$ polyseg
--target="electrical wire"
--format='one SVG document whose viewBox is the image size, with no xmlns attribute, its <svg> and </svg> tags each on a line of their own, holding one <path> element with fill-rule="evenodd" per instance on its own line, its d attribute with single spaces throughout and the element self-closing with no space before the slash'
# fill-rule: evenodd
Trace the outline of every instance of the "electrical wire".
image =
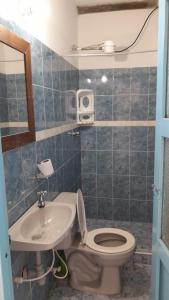
<svg viewBox="0 0 169 300">
<path fill-rule="evenodd" d="M 131 44 L 127 47 L 121 50 L 115 50 L 115 53 L 120 53 L 125 51 L 129 49 L 136 43 L 144 29 L 148 21 L 153 13 L 157 10 L 158 10 L 158 6 L 156 6 L 150 13 L 147 17 L 139 33 L 136 38 L 132 43 L 133 44 Z"/>
<path fill-rule="evenodd" d="M 61 280 L 65 279 L 67 276 L 69 271 L 68 270 L 67 264 L 65 262 L 62 258 L 57 251 L 56 249 L 55 252 L 59 260 L 61 261 L 65 268 L 66 273 L 64 273 L 66 274 L 62 276 L 58 276 L 54 273 L 56 273 L 56 271 L 54 268 L 53 271 L 52 273 L 55 278 Z"/>
</svg>

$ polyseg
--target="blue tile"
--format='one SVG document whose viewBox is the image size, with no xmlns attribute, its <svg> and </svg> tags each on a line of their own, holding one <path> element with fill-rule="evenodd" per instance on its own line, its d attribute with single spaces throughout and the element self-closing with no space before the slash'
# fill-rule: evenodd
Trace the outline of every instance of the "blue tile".
<svg viewBox="0 0 169 300">
<path fill-rule="evenodd" d="M 23 215 L 26 210 L 25 203 L 24 199 L 23 201 L 19 202 L 19 204 L 17 205 L 8 212 L 8 222 L 10 228 L 22 215 Z"/>
<path fill-rule="evenodd" d="M 131 114 L 130 116 L 131 120 L 147 120 L 148 118 L 148 95 L 132 95 L 131 100 Z"/>
<path fill-rule="evenodd" d="M 113 150 L 122 150 L 126 151 L 128 150 L 129 152 L 129 146 L 130 132 L 130 128 L 126 127 L 113 127 Z"/>
<path fill-rule="evenodd" d="M 60 87 L 62 91 L 66 91 L 66 68 L 67 64 L 65 60 L 61 57 L 60 58 Z"/>
<path fill-rule="evenodd" d="M 94 127 L 84 127 L 86 128 L 81 128 L 81 149 L 84 150 L 95 150 L 96 148 L 96 128 Z"/>
<path fill-rule="evenodd" d="M 16 74 L 16 90 L 17 98 L 26 98 L 26 85 L 25 74 Z"/>
<path fill-rule="evenodd" d="M 113 174 L 118 175 L 129 175 L 129 152 L 127 151 L 113 151 Z"/>
<path fill-rule="evenodd" d="M 34 104 L 34 108 L 35 122 L 36 130 L 41 130 L 46 128 L 45 119 L 45 106 L 44 91 L 42 87 L 37 86 L 33 86 L 33 90 Z"/>
<path fill-rule="evenodd" d="M 113 200 L 113 220 L 118 221 L 129 221 L 130 219 L 130 205 L 128 200 L 114 199 Z"/>
<path fill-rule="evenodd" d="M 40 161 L 44 160 L 48 158 L 48 149 L 47 140 L 43 140 L 36 143 L 37 161 L 37 163 L 42 162 Z"/>
<path fill-rule="evenodd" d="M 7 94 L 6 85 L 6 76 L 4 74 L 0 73 L 0 97 L 5 98 L 6 98 Z"/>
<path fill-rule="evenodd" d="M 32 80 L 33 84 L 40 85 L 41 87 L 44 83 L 43 82 L 43 78 L 42 63 L 42 57 L 41 57 L 36 56 L 31 58 L 32 60 Z"/>
<path fill-rule="evenodd" d="M 96 99 L 96 104 L 95 102 L 96 110 L 96 120 L 99 121 L 108 120 L 112 120 L 112 96 L 97 96 Z"/>
<path fill-rule="evenodd" d="M 52 71 L 53 87 L 54 89 L 59 91 L 61 89 L 60 80 L 60 59 L 58 55 L 54 54 L 53 53 L 52 60 Z"/>
<path fill-rule="evenodd" d="M 129 191 L 130 193 L 129 184 L 129 176 L 125 176 L 115 175 L 113 177 L 113 198 L 120 199 L 129 199 Z"/>
<path fill-rule="evenodd" d="M 130 201 L 130 211 L 131 221 L 134 222 L 151 222 L 152 208 L 151 203 L 148 201 L 136 201 L 132 200 L 134 201 Z"/>
<path fill-rule="evenodd" d="M 113 96 L 113 119 L 116 120 L 129 120 L 130 118 L 130 107 L 131 97 L 128 95 L 115 95 L 117 96 Z"/>
<path fill-rule="evenodd" d="M 70 192 L 72 187 L 74 186 L 75 182 L 75 169 L 74 160 L 72 159 L 70 160 L 64 165 L 63 170 L 63 178 L 64 182 L 63 183 L 63 187 L 65 192 Z"/>
<path fill-rule="evenodd" d="M 45 87 L 52 88 L 53 86 L 52 71 L 52 57 L 50 56 L 45 56 L 47 57 L 43 57 L 43 71 L 44 85 Z"/>
<path fill-rule="evenodd" d="M 75 179 L 79 182 L 80 179 L 80 186 L 81 184 L 81 153 L 79 153 L 81 152 L 77 153 L 77 156 L 76 154 L 74 158 L 75 170 L 75 175 L 76 173 Z"/>
<path fill-rule="evenodd" d="M 54 99 L 53 95 L 52 90 L 44 88 L 45 107 L 45 114 L 46 124 L 46 128 L 50 128 L 55 127 L 55 121 L 54 104 Z"/>
<path fill-rule="evenodd" d="M 74 153 L 75 155 L 74 148 L 74 138 L 73 136 L 68 134 L 68 132 L 67 132 L 63 134 L 63 160 L 66 161 L 72 157 L 73 157 Z"/>
<path fill-rule="evenodd" d="M 66 99 L 65 97 L 66 101 L 65 107 L 66 117 L 66 121 L 71 122 L 73 121 L 76 122 L 76 92 L 74 91 L 68 91 L 66 94 Z"/>
<path fill-rule="evenodd" d="M 149 127 L 148 130 L 148 150 L 150 151 L 154 151 L 155 149 L 155 127 Z"/>
<path fill-rule="evenodd" d="M 108 198 L 98 198 L 98 217 L 99 219 L 103 219 L 112 220 L 112 199 Z"/>
<path fill-rule="evenodd" d="M 49 139 L 45 140 L 45 146 L 49 149 L 47 150 L 48 154 L 48 158 L 51 159 L 53 166 L 53 167 L 55 171 L 57 167 L 56 156 L 56 148 L 55 137 L 50 137 L 52 138 L 47 138 Z"/>
<path fill-rule="evenodd" d="M 8 101 L 5 99 L 1 98 L 0 101 L 0 122 L 7 122 L 9 121 L 8 110 Z"/>
<path fill-rule="evenodd" d="M 96 81 L 95 88 L 96 95 L 112 95 L 113 85 L 113 76 L 112 69 L 97 69 L 99 70 L 95 70 L 95 77 Z"/>
<path fill-rule="evenodd" d="M 53 175 L 48 178 L 49 190 L 50 195 L 51 197 L 51 193 L 53 198 L 57 198 L 56 197 L 59 193 L 58 183 L 56 175 L 56 173 L 53 174 Z"/>
<path fill-rule="evenodd" d="M 82 191 L 85 196 L 89 196 L 96 197 L 96 175 L 94 174 L 82 174 Z"/>
<path fill-rule="evenodd" d="M 147 176 L 154 176 L 154 151 L 150 151 L 148 152 L 148 156 L 147 171 Z"/>
<path fill-rule="evenodd" d="M 96 132 L 97 136 L 97 144 L 96 146 L 97 150 L 112 150 L 112 128 L 110 127 L 98 127 L 96 128 L 97 134 Z"/>
<path fill-rule="evenodd" d="M 147 152 L 141 152 L 137 151 L 139 152 L 131 152 L 130 155 L 130 175 L 146 176 L 147 166 Z"/>
<path fill-rule="evenodd" d="M 157 80 L 157 68 L 150 68 L 149 81 L 149 94 L 156 94 Z"/>
<path fill-rule="evenodd" d="M 16 99 L 9 99 L 8 102 L 8 120 L 12 122 L 12 121 L 15 122 L 19 121 L 18 108 L 18 103 Z"/>
<path fill-rule="evenodd" d="M 12 150 L 4 153 L 4 158 L 5 178 L 6 188 L 7 204 L 9 209 L 11 208 L 24 198 L 24 183 L 23 168 L 21 156 L 21 148 L 17 148 L 19 149 Z"/>
<path fill-rule="evenodd" d="M 149 72 L 148 68 L 135 68 L 133 69 L 132 70 L 131 88 L 131 93 L 134 94 L 148 94 L 149 86 Z"/>
<path fill-rule="evenodd" d="M 24 177 L 24 185 L 25 193 L 27 194 L 34 189 L 38 184 L 36 176 L 38 171 L 37 169 L 36 154 L 36 147 L 35 143 L 31 143 L 21 148 L 21 153 L 22 165 Z"/>
<path fill-rule="evenodd" d="M 147 177 L 147 198 L 146 199 L 150 201 L 154 200 L 153 199 L 153 189 L 154 177 Z"/>
<path fill-rule="evenodd" d="M 98 175 L 97 178 L 97 197 L 103 197 L 112 198 L 112 176 L 110 175 Z"/>
<path fill-rule="evenodd" d="M 33 191 L 32 191 L 27 195 L 26 196 L 24 200 L 26 208 L 26 210 L 30 208 L 37 200 L 38 202 L 38 197 L 37 192 L 42 191 L 40 190 L 44 190 L 48 191 L 48 187 L 44 187 L 44 182 L 40 184 L 38 184 L 38 187 L 37 185 Z"/>
<path fill-rule="evenodd" d="M 22 122 L 27 122 L 28 120 L 27 104 L 26 98 L 24 99 L 20 99 L 17 101 L 18 113 L 18 120 Z"/>
<path fill-rule="evenodd" d="M 97 174 L 112 174 L 112 151 L 97 151 Z"/>
<path fill-rule="evenodd" d="M 90 89 L 95 90 L 95 87 L 96 83 L 94 70 L 80 70 L 79 73 L 79 87 L 83 89 Z"/>
<path fill-rule="evenodd" d="M 113 89 L 113 94 L 116 95 L 128 95 L 130 94 L 131 86 L 131 70 L 129 69 L 116 69 L 114 72 Z"/>
<path fill-rule="evenodd" d="M 67 121 L 66 118 L 66 94 L 62 93 L 61 94 L 60 102 L 61 114 L 61 120 L 64 121 L 62 122 Z"/>
<path fill-rule="evenodd" d="M 149 94 L 148 107 L 148 119 L 151 120 L 156 120 L 156 95 L 154 94 L 150 95 Z"/>
<path fill-rule="evenodd" d="M 15 98 L 17 97 L 16 90 L 16 79 L 15 74 L 11 75 L 7 75 L 6 78 L 6 94 L 7 98 Z"/>
<path fill-rule="evenodd" d="M 130 147 L 131 151 L 147 151 L 147 146 L 148 148 L 147 141 L 147 137 L 148 133 L 147 131 L 147 127 L 131 127 L 131 132 Z"/>
<path fill-rule="evenodd" d="M 146 198 L 146 177 L 135 176 L 131 176 L 130 179 L 130 199 L 133 200 L 146 200 L 147 196 Z"/>
<path fill-rule="evenodd" d="M 94 151 L 82 151 L 81 154 L 81 159 L 82 169 L 82 173 L 92 173 L 96 174 L 96 152 Z"/>
<path fill-rule="evenodd" d="M 60 167 L 62 165 L 63 161 L 63 142 L 62 135 L 57 135 L 59 136 L 55 136 L 55 155 L 56 165 L 56 169 Z"/>
<path fill-rule="evenodd" d="M 84 197 L 84 202 L 85 206 L 86 216 L 88 218 L 96 218 L 97 220 L 98 214 L 98 210 L 97 199 L 93 197 L 89 196 L 90 197 L 85 196 L 87 197 Z"/>
<path fill-rule="evenodd" d="M 54 104 L 54 112 L 56 124 L 56 126 L 59 126 L 62 121 L 63 121 L 62 117 L 61 104 L 61 99 L 60 92 L 58 91 L 53 91 L 53 95 L 54 99 L 53 98 Z"/>
<path fill-rule="evenodd" d="M 71 65 L 67 62 L 65 62 L 65 70 L 66 84 L 66 91 L 72 90 L 71 89 L 72 85 L 71 74 L 72 76 L 71 69 Z"/>
</svg>

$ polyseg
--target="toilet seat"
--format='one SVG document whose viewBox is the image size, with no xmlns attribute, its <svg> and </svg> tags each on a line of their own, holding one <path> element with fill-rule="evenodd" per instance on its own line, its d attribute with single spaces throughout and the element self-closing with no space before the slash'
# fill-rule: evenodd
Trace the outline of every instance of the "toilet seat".
<svg viewBox="0 0 169 300">
<path fill-rule="evenodd" d="M 86 245 L 91 249 L 97 252 L 108 254 L 118 254 L 127 252 L 135 248 L 135 240 L 133 236 L 133 235 L 126 231 L 120 229 L 114 228 L 101 228 L 93 230 L 88 232 L 87 230 L 86 219 L 85 208 L 84 204 L 83 197 L 81 190 L 77 190 L 77 212 L 78 218 L 81 237 L 81 244 Z M 96 239 L 100 239 L 99 243 Z M 114 245 L 110 245 L 111 243 L 116 244 Z M 105 241 L 105 245 L 100 245 L 104 243 Z M 110 244 L 109 245 L 109 240 L 110 240 Z"/>
<path fill-rule="evenodd" d="M 135 244 L 135 240 L 133 236 L 129 233 L 126 231 L 120 229 L 112 228 L 101 228 L 99 229 L 93 230 L 87 233 L 86 240 L 86 245 L 90 248 L 98 252 L 110 254 L 124 253 L 127 252 L 133 248 L 134 248 Z M 106 235 L 108 235 L 108 239 L 112 234 L 112 243 L 114 239 L 114 238 L 119 237 L 119 239 L 122 243 L 122 245 L 112 246 L 103 246 L 98 244 L 95 240 L 98 235 L 102 235 L 104 240 L 104 234 L 106 239 Z M 117 242 L 118 244 L 118 239 Z"/>
</svg>

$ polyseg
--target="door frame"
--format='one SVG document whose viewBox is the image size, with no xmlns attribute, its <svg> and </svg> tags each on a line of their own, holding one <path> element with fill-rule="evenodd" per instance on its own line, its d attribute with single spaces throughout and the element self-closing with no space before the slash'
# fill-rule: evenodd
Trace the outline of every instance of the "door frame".
<svg viewBox="0 0 169 300">
<path fill-rule="evenodd" d="M 6 195 L 5 188 L 4 171 L 3 160 L 1 144 L 1 133 L 0 136 L 0 299 L 3 300 L 14 300 L 13 291 L 12 275 L 11 262 L 10 249 L 9 245 L 8 228 L 8 219 L 7 212 Z"/>
<path fill-rule="evenodd" d="M 155 158 L 154 181 L 154 186 L 155 186 L 153 198 L 153 233 L 152 254 L 153 252 L 152 261 L 152 291 L 151 300 L 159 300 L 160 292 L 160 267 L 161 261 L 168 271 L 169 269 L 169 259 L 165 259 L 169 256 L 169 251 L 161 239 L 162 212 L 163 202 L 163 172 L 164 167 L 163 163 L 164 157 L 164 137 L 169 138 L 169 118 L 165 118 L 166 102 L 167 91 L 166 87 L 167 79 L 167 70 L 166 66 L 168 66 L 168 49 L 169 41 L 168 37 L 169 31 L 168 32 L 169 18 L 169 0 L 159 0 L 159 11 L 158 34 L 158 56 L 157 79 L 157 94 L 156 117 L 156 124 L 155 147 Z"/>
</svg>

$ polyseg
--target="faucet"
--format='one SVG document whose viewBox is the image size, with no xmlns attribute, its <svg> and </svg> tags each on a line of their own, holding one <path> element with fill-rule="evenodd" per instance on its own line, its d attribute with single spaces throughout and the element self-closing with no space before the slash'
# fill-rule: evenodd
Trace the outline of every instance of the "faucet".
<svg viewBox="0 0 169 300">
<path fill-rule="evenodd" d="M 47 193 L 47 191 L 39 191 L 41 192 L 37 192 L 38 198 L 38 207 L 40 208 L 44 208 L 45 206 L 45 198 L 44 197 Z"/>
</svg>

